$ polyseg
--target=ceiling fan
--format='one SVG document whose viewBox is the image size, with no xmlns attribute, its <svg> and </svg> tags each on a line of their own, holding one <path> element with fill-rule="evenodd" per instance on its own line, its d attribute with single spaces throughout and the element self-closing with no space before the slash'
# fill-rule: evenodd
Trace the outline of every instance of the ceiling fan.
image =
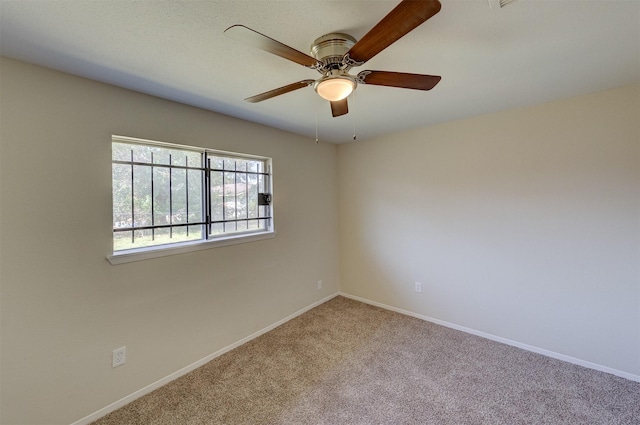
<svg viewBox="0 0 640 425">
<path fill-rule="evenodd" d="M 325 35 L 315 40 L 311 47 L 310 56 L 243 25 L 234 25 L 225 30 L 225 34 L 239 41 L 318 71 L 322 75 L 318 80 L 306 79 L 244 99 L 252 103 L 259 102 L 312 85 L 319 95 L 330 102 L 333 117 L 337 117 L 348 113 L 347 98 L 358 84 L 366 84 L 422 90 L 430 90 L 441 80 L 440 76 L 394 72 L 365 70 L 353 75 L 348 72 L 351 68 L 361 66 L 380 52 L 439 12 L 442 4 L 437 0 L 403 0 L 359 41 L 345 33 L 333 33 Z"/>
</svg>

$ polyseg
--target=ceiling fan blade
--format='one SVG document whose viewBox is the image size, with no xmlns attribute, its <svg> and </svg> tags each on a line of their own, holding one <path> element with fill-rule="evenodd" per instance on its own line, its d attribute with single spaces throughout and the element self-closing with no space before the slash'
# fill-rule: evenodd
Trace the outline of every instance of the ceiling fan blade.
<svg viewBox="0 0 640 425">
<path fill-rule="evenodd" d="M 349 50 L 348 55 L 351 60 L 357 64 L 361 65 L 372 58 L 387 47 L 408 33 L 440 11 L 441 5 L 438 0 L 403 0 L 373 28 Z"/>
<path fill-rule="evenodd" d="M 246 101 L 251 103 L 255 103 L 263 101 L 286 93 L 306 87 L 314 83 L 316 80 L 303 80 L 298 82 L 294 83 L 272 90 L 263 93 L 244 99 Z"/>
<path fill-rule="evenodd" d="M 437 85 L 441 78 L 440 76 L 417 74 L 395 72 L 379 71 L 363 71 L 358 74 L 359 80 L 366 84 L 403 88 L 422 90 L 430 90 Z"/>
<path fill-rule="evenodd" d="M 234 25 L 223 31 L 226 35 L 236 40 L 297 63 L 309 68 L 315 68 L 320 63 L 314 58 L 282 43 L 242 25 Z"/>
<path fill-rule="evenodd" d="M 336 117 L 344 115 L 348 113 L 348 103 L 347 98 L 342 99 L 344 100 L 336 101 L 330 101 L 332 113 L 332 117 Z"/>
</svg>

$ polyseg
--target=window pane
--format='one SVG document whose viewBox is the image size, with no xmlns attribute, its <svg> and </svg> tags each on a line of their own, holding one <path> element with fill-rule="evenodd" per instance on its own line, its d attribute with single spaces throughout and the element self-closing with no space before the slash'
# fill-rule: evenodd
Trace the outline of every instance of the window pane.
<svg viewBox="0 0 640 425">
<path fill-rule="evenodd" d="M 127 144 L 113 142 L 112 147 L 112 160 L 131 161 L 131 145 Z"/>
<path fill-rule="evenodd" d="M 191 167 L 197 167 L 202 168 L 203 166 L 203 154 L 199 152 L 191 152 L 186 155 L 187 157 L 187 161 L 188 161 L 187 165 Z"/>
<path fill-rule="evenodd" d="M 235 180 L 236 174 L 234 173 L 224 172 L 224 219 L 228 220 L 232 219 L 236 219 L 236 187 Z"/>
<path fill-rule="evenodd" d="M 237 218 L 244 218 L 248 217 L 247 192 L 248 187 L 246 174 L 236 174 L 236 180 L 237 184 L 236 185 L 237 190 L 236 195 L 236 212 Z"/>
<path fill-rule="evenodd" d="M 151 178 L 150 167 L 141 165 L 133 165 L 133 207 L 134 219 L 133 223 L 134 227 L 139 227 L 152 225 L 151 194 Z"/>
<path fill-rule="evenodd" d="M 219 170 L 223 169 L 224 163 L 224 159 L 220 157 L 210 157 L 211 161 L 211 168 L 214 169 Z"/>
<path fill-rule="evenodd" d="M 133 161 L 136 162 L 147 163 L 151 163 L 151 154 L 153 148 L 149 146 L 139 145 L 130 145 L 131 149 L 133 153 Z"/>
<path fill-rule="evenodd" d="M 194 239 L 199 239 L 203 237 L 203 230 L 202 225 L 193 225 L 195 226 L 190 226 L 186 227 L 188 230 L 189 237 L 193 238 Z"/>
<path fill-rule="evenodd" d="M 259 191 L 257 186 L 258 180 L 256 175 L 247 175 L 247 200 L 248 218 L 254 218 L 258 216 L 258 195 Z"/>
<path fill-rule="evenodd" d="M 249 229 L 252 230 L 261 229 L 261 220 L 253 220 L 249 221 Z"/>
<path fill-rule="evenodd" d="M 195 226 L 185 226 L 183 227 L 174 227 L 172 232 L 171 237 L 169 242 L 173 243 L 177 242 L 181 242 L 200 239 L 201 237 L 201 233 L 199 229 L 195 231 L 191 229 Z"/>
<path fill-rule="evenodd" d="M 188 222 L 199 222 L 203 221 L 202 206 L 202 172 L 195 170 L 187 170 L 188 182 Z"/>
<path fill-rule="evenodd" d="M 154 215 L 154 225 L 165 225 L 170 224 L 170 190 L 169 169 L 167 168 L 154 167 L 153 180 L 153 195 L 154 205 L 153 209 Z"/>
<path fill-rule="evenodd" d="M 113 247 L 114 251 L 126 249 L 132 249 L 132 232 L 128 231 L 123 232 L 114 232 Z"/>
<path fill-rule="evenodd" d="M 136 238 L 135 243 L 136 247 L 152 246 L 170 243 L 175 241 L 170 240 L 169 235 L 169 229 L 163 229 L 152 229 L 140 231 L 136 231 Z"/>
<path fill-rule="evenodd" d="M 113 227 L 118 228 L 131 227 L 132 223 L 131 196 L 132 196 L 131 187 L 131 166 L 122 164 L 113 164 L 112 169 L 112 188 L 113 210 Z"/>
<path fill-rule="evenodd" d="M 224 223 L 216 223 L 211 225 L 211 230 L 210 234 L 212 235 L 216 235 L 223 234 L 224 232 Z"/>
<path fill-rule="evenodd" d="M 168 165 L 170 162 L 170 155 L 174 151 L 159 147 L 149 147 L 149 157 L 153 156 L 153 164 Z"/>
<path fill-rule="evenodd" d="M 210 173 L 210 187 L 211 217 L 212 221 L 224 220 L 224 205 L 223 201 L 224 197 L 223 172 L 215 171 Z"/>
<path fill-rule="evenodd" d="M 187 223 L 187 197 L 186 174 L 186 169 L 173 169 L 171 176 L 172 181 L 171 185 L 172 189 L 171 205 L 172 217 L 171 223 L 176 224 Z"/>
<path fill-rule="evenodd" d="M 224 169 L 227 170 L 235 170 L 235 162 L 237 162 L 233 159 L 228 158 L 224 158 Z"/>
</svg>

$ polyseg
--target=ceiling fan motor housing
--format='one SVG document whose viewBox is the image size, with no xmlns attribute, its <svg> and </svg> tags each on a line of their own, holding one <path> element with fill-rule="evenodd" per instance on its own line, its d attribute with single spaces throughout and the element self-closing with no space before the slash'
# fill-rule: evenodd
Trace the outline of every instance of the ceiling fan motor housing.
<svg viewBox="0 0 640 425">
<path fill-rule="evenodd" d="M 333 69 L 345 69 L 343 61 L 344 56 L 357 41 L 354 37 L 343 33 L 331 33 L 315 39 L 311 47 L 311 55 L 324 64 L 323 69 L 318 71 L 324 73 Z"/>
</svg>

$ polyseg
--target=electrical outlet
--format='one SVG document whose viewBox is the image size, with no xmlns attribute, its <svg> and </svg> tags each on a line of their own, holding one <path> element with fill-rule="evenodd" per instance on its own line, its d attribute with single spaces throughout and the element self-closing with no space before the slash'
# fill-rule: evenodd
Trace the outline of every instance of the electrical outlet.
<svg viewBox="0 0 640 425">
<path fill-rule="evenodd" d="M 415 282 L 415 292 L 420 293 L 422 293 L 422 284 L 419 282 Z"/>
<path fill-rule="evenodd" d="M 318 280 L 317 285 L 317 289 L 320 290 L 322 289 L 323 282 L 322 280 Z"/>
<path fill-rule="evenodd" d="M 124 365 L 126 362 L 126 346 L 124 346 L 117 349 L 113 350 L 112 355 L 112 367 L 114 368 L 118 366 Z"/>
</svg>

